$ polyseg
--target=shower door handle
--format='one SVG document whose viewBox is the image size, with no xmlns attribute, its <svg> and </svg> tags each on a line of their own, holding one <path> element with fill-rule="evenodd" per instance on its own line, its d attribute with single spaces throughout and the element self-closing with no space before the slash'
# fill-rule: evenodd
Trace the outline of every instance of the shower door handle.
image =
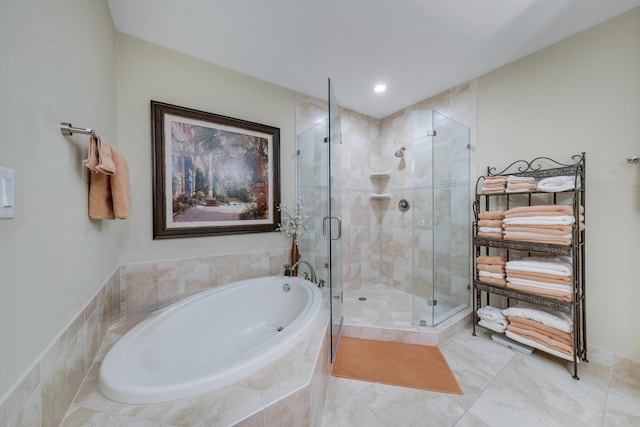
<svg viewBox="0 0 640 427">
<path fill-rule="evenodd" d="M 340 216 L 325 216 L 323 219 L 323 237 L 327 240 L 340 240 L 342 231 L 341 232 L 342 225 L 341 227 L 342 222 Z M 329 234 L 330 222 L 334 220 L 337 222 L 337 236 L 335 237 Z"/>
</svg>

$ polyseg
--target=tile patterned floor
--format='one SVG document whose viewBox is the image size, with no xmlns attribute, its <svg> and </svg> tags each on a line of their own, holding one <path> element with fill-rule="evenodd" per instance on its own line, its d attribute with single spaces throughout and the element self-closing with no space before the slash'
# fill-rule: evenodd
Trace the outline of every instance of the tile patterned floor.
<svg viewBox="0 0 640 427">
<path fill-rule="evenodd" d="M 594 349 L 590 349 L 589 362 L 579 364 L 579 381 L 572 379 L 572 365 L 539 351 L 525 355 L 493 342 L 488 332 L 481 331 L 474 337 L 468 329 L 456 333 L 439 345 L 464 391 L 464 395 L 452 395 L 331 377 L 322 427 L 454 426 L 458 427 L 545 426 L 571 427 L 576 426 L 640 426 L 640 364 Z M 393 305 L 402 298 L 382 286 L 371 291 L 368 295 L 378 294 L 382 302 L 374 302 L 367 307 Z M 377 321 L 375 309 L 367 309 L 370 323 L 391 326 L 393 313 L 382 310 Z M 348 301 L 345 297 L 345 323 L 366 321 L 359 316 L 364 312 L 351 310 L 355 317 L 352 321 L 348 316 Z"/>
</svg>

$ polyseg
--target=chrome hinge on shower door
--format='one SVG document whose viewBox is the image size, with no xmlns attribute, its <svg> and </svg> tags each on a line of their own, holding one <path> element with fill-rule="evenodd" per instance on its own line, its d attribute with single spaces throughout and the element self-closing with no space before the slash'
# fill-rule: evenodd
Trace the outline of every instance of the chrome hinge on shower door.
<svg viewBox="0 0 640 427">
<path fill-rule="evenodd" d="M 437 304 L 437 300 L 435 299 L 431 299 L 427 300 L 427 305 L 431 307 L 436 306 Z"/>
</svg>

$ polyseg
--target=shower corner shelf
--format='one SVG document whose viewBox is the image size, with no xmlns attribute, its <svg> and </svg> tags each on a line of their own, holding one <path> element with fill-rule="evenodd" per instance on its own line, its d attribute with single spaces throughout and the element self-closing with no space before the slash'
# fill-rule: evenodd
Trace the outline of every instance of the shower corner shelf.
<svg viewBox="0 0 640 427">
<path fill-rule="evenodd" d="M 379 193 L 373 193 L 371 194 L 370 195 L 370 199 L 373 200 L 389 200 L 391 199 L 391 195 L 388 193 L 383 193 L 377 194 Z"/>
</svg>

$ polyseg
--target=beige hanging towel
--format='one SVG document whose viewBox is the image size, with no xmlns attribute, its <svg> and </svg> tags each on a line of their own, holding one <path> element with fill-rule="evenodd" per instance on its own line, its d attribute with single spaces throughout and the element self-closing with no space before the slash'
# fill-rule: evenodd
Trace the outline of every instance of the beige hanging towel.
<svg viewBox="0 0 640 427">
<path fill-rule="evenodd" d="M 90 177 L 89 200 L 89 217 L 93 219 L 124 219 L 128 217 L 131 207 L 131 196 L 128 165 L 124 156 L 115 148 L 99 137 L 95 138 L 92 135 L 88 159 L 82 163 L 92 171 Z M 103 161 L 96 163 L 96 157 L 103 156 L 97 153 L 109 153 L 103 157 Z"/>
</svg>

